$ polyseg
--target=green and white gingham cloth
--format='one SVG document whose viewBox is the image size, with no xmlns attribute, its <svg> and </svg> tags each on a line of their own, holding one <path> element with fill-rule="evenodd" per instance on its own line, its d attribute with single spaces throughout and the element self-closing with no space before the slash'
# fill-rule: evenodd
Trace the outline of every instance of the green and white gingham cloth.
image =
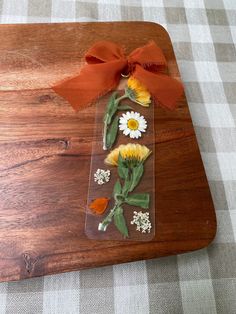
<svg viewBox="0 0 236 314">
<path fill-rule="evenodd" d="M 206 249 L 183 255 L 125 264 L 38 278 L 14 283 L 0 283 L 0 313 L 19 314 L 49 313 L 62 314 L 105 314 L 109 313 L 128 314 L 164 313 L 169 314 L 212 314 L 219 313 L 236 314 L 236 52 L 235 48 L 236 38 L 236 0 L 117 0 L 86 0 L 82 1 L 68 0 L 0 0 L 1 23 L 59 22 L 137 20 L 152 21 L 163 25 L 169 33 L 172 40 L 178 64 L 184 84 L 201 152 L 214 201 L 218 220 L 218 232 L 213 244 Z"/>
</svg>

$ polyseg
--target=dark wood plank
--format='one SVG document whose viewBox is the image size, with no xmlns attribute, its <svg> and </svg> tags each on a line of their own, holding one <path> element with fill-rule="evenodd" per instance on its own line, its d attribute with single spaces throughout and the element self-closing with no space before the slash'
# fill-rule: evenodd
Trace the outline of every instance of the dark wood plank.
<svg viewBox="0 0 236 314">
<path fill-rule="evenodd" d="M 156 236 L 151 242 L 126 242 L 89 240 L 84 233 L 85 210 L 94 120 L 94 106 L 76 114 L 68 103 L 52 91 L 51 87 L 54 82 L 78 73 L 83 62 L 83 55 L 91 44 L 102 39 L 115 41 L 125 47 L 128 52 L 152 39 L 162 48 L 168 61 L 170 75 L 179 79 L 179 74 L 169 35 L 161 26 L 153 23 L 136 22 L 84 23 L 13 25 L 0 25 L 0 228 L 0 281 L 15 280 L 48 274 L 176 254 L 198 249 L 206 246 L 213 240 L 216 230 L 215 214 L 209 189 L 185 96 L 180 100 L 178 109 L 173 112 L 155 107 L 156 177 Z M 107 97 L 99 101 L 105 102 Z"/>
</svg>

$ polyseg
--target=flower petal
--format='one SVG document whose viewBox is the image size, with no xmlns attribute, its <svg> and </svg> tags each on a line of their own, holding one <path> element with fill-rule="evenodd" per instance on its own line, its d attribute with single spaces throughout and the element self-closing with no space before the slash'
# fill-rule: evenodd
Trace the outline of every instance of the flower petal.
<svg viewBox="0 0 236 314">
<path fill-rule="evenodd" d="M 124 130 L 128 127 L 127 126 L 126 124 L 120 124 L 119 126 L 119 130 L 123 131 Z"/>
<path fill-rule="evenodd" d="M 109 198 L 103 197 L 102 198 L 98 198 L 92 201 L 89 206 L 90 209 L 93 213 L 101 215 L 102 214 L 103 214 L 106 209 L 109 202 Z"/>
<path fill-rule="evenodd" d="M 135 133 L 136 131 L 136 138 L 138 138 L 142 136 L 140 130 L 136 130 Z"/>
<path fill-rule="evenodd" d="M 131 131 L 130 132 L 130 138 L 135 138 L 135 132 L 137 132 L 133 130 Z"/>
<path fill-rule="evenodd" d="M 137 112 L 135 112 L 134 115 L 135 119 L 139 120 L 140 116 L 141 115 Z"/>
<path fill-rule="evenodd" d="M 126 113 L 126 118 L 129 119 L 130 119 L 131 115 L 131 113 L 129 112 Z"/>
<path fill-rule="evenodd" d="M 127 136 L 128 135 L 132 132 L 129 130 L 131 129 L 127 128 L 123 131 L 123 134 Z"/>
<path fill-rule="evenodd" d="M 120 123 L 126 123 L 127 121 L 128 120 L 124 117 L 120 117 L 119 120 Z"/>
</svg>

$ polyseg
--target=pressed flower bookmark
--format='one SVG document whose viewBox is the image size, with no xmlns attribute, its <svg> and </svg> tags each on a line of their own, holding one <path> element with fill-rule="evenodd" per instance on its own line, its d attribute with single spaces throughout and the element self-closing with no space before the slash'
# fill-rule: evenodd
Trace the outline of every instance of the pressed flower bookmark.
<svg viewBox="0 0 236 314">
<path fill-rule="evenodd" d="M 132 78 L 128 80 L 124 80 L 125 87 L 123 90 L 114 92 L 107 96 L 105 100 L 97 102 L 96 107 L 94 138 L 92 151 L 90 177 L 88 193 L 85 231 L 87 236 L 92 239 L 102 240 L 147 241 L 151 240 L 155 234 L 155 167 L 154 122 L 154 106 L 151 102 L 150 94 L 144 90 L 143 86 L 137 81 Z"/>
</svg>

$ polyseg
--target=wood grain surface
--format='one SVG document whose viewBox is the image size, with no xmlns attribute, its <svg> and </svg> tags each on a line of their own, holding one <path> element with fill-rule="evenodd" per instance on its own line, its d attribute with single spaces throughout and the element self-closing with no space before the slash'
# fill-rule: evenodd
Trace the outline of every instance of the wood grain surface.
<svg viewBox="0 0 236 314">
<path fill-rule="evenodd" d="M 152 39 L 162 48 L 168 61 L 169 73 L 172 77 L 180 78 L 170 39 L 167 33 L 160 25 L 145 22 L 118 22 L 114 23 L 84 23 L 5 25 L 0 25 L 0 281 L 14 280 L 105 265 L 182 253 L 207 246 L 213 240 L 216 230 L 216 222 L 214 209 L 186 100 L 183 96 L 176 111 L 168 111 L 159 107 L 155 107 L 155 148 L 156 222 L 154 239 L 149 242 L 127 242 L 90 240 L 84 235 L 85 212 L 94 122 L 94 106 L 78 113 L 74 112 L 70 105 L 50 88 L 58 80 L 72 76 L 79 72 L 82 65 L 84 52 L 97 40 L 112 40 L 124 46 L 128 52 Z M 107 101 L 105 96 L 100 101 Z"/>
</svg>

